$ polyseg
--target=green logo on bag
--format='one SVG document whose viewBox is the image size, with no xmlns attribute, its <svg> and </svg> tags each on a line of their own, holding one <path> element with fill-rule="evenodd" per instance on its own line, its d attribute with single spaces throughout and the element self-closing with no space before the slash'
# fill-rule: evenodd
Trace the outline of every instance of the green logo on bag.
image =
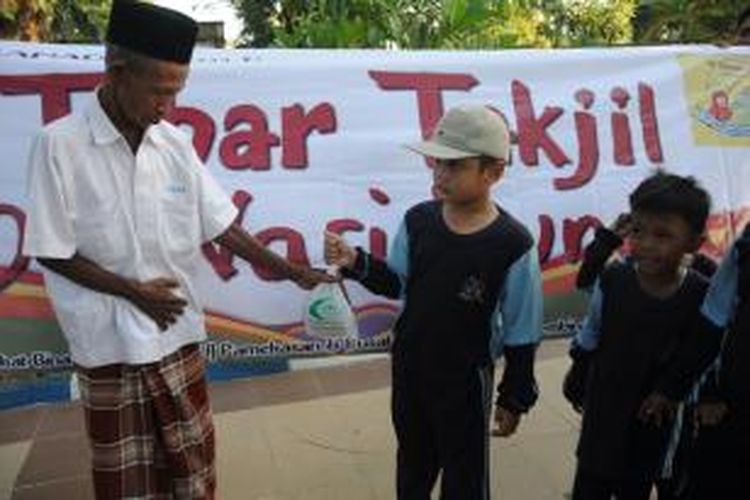
<svg viewBox="0 0 750 500">
<path fill-rule="evenodd" d="M 316 300 L 312 301 L 309 307 L 309 314 L 317 320 L 324 320 L 332 314 L 337 312 L 336 304 L 332 302 L 331 296 L 327 297 L 323 297 Z"/>
<path fill-rule="evenodd" d="M 322 339 L 338 338 L 352 336 L 357 336 L 357 321 L 340 286 L 332 283 L 321 283 L 312 292 L 305 307 L 305 316 L 304 321 L 307 334 Z"/>
</svg>

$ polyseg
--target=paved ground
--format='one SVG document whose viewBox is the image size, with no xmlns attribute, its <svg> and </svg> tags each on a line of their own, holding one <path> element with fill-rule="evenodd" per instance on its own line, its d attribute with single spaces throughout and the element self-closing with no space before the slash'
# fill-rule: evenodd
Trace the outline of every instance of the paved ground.
<svg viewBox="0 0 750 500">
<path fill-rule="evenodd" d="M 341 360 L 343 364 L 213 384 L 211 388 L 218 435 L 219 498 L 232 500 L 393 500 L 395 444 L 389 417 L 389 361 L 386 355 L 361 361 Z M 516 437 L 494 440 L 491 449 L 493 500 L 559 500 L 565 498 L 571 482 L 579 420 L 560 395 L 560 382 L 568 364 L 565 340 L 544 341 L 536 368 L 542 396 L 531 414 L 525 418 Z M 0 499 L 92 499 L 93 495 L 88 472 L 88 453 L 80 407 L 76 404 L 50 405 L 0 412 Z"/>
</svg>

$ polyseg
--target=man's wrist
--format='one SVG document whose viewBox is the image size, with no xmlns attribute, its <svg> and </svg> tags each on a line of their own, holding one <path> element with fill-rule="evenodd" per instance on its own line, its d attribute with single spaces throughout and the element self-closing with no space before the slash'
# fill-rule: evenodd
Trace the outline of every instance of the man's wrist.
<svg viewBox="0 0 750 500">
<path fill-rule="evenodd" d="M 123 298 L 131 302 L 135 302 L 138 298 L 140 294 L 140 282 L 134 279 L 124 278 L 123 281 L 123 285 L 121 288 L 121 292 L 119 295 Z"/>
<path fill-rule="evenodd" d="M 291 262 L 287 261 L 287 268 L 286 272 L 287 276 L 291 281 L 295 282 L 299 282 L 303 278 L 304 272 L 304 266 Z"/>
</svg>

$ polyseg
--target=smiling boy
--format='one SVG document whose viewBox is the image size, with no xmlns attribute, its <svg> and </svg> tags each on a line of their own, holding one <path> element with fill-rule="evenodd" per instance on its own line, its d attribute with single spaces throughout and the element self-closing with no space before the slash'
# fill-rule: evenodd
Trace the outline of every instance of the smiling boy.
<svg viewBox="0 0 750 500">
<path fill-rule="evenodd" d="M 644 403 L 669 374 L 677 351 L 691 333 L 691 328 L 700 318 L 699 308 L 708 286 L 705 278 L 685 265 L 685 256 L 695 252 L 702 242 L 710 204 L 709 194 L 691 178 L 658 172 L 642 182 L 630 196 L 632 228 L 629 234 L 632 260 L 611 265 L 603 271 L 592 296 L 589 311 L 582 328 L 575 338 L 571 352 L 578 375 L 587 379 L 585 395 L 582 401 L 583 419 L 577 451 L 578 462 L 573 493 L 573 500 L 612 498 L 634 500 L 647 500 L 654 482 L 658 477 L 668 442 L 670 426 L 653 419 Z"/>
</svg>

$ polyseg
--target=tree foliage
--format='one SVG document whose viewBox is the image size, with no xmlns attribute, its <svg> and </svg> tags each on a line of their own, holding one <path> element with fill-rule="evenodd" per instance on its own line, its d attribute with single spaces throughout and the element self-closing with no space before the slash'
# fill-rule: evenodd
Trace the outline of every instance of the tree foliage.
<svg viewBox="0 0 750 500">
<path fill-rule="evenodd" d="M 52 0 L 0 0 L 0 37 L 5 38 L 11 38 L 23 40 L 42 40 L 46 36 L 48 20 L 52 12 L 53 4 Z"/>
<path fill-rule="evenodd" d="M 631 0 L 599 0 L 595 1 L 577 0 L 571 0 L 562 13 L 563 20 L 561 24 L 566 32 L 568 43 L 572 45 L 584 46 L 591 45 L 611 45 L 629 43 L 632 39 L 632 20 L 635 14 L 636 4 Z"/>
<path fill-rule="evenodd" d="M 604 45 L 631 41 L 631 19 L 635 11 L 636 0 L 319 0 L 232 0 L 245 24 L 243 44 L 252 46 L 317 47 L 372 47 L 482 49 L 519 46 L 544 47 L 599 44 Z"/>
<path fill-rule="evenodd" d="M 640 0 L 635 21 L 635 35 L 637 40 L 644 43 L 662 42 L 669 43 L 685 43 L 730 41 L 739 15 L 743 9 L 748 7 L 747 0 Z"/>
<path fill-rule="evenodd" d="M 51 41 L 70 42 L 101 42 L 104 38 L 109 13 L 112 0 L 56 0 L 50 28 Z"/>
<path fill-rule="evenodd" d="M 260 47 L 276 46 L 281 47 L 483 49 L 510 47 L 538 47 L 599 46 L 633 43 L 680 43 L 730 41 L 739 12 L 747 6 L 747 0 L 225 0 L 232 3 L 245 25 L 241 45 Z M 0 0 L 0 38 L 60 42 L 97 42 L 102 40 L 111 0 Z"/>
<path fill-rule="evenodd" d="M 95 43 L 102 41 L 110 6 L 112 0 L 0 0 L 0 38 L 34 41 Z"/>
</svg>

